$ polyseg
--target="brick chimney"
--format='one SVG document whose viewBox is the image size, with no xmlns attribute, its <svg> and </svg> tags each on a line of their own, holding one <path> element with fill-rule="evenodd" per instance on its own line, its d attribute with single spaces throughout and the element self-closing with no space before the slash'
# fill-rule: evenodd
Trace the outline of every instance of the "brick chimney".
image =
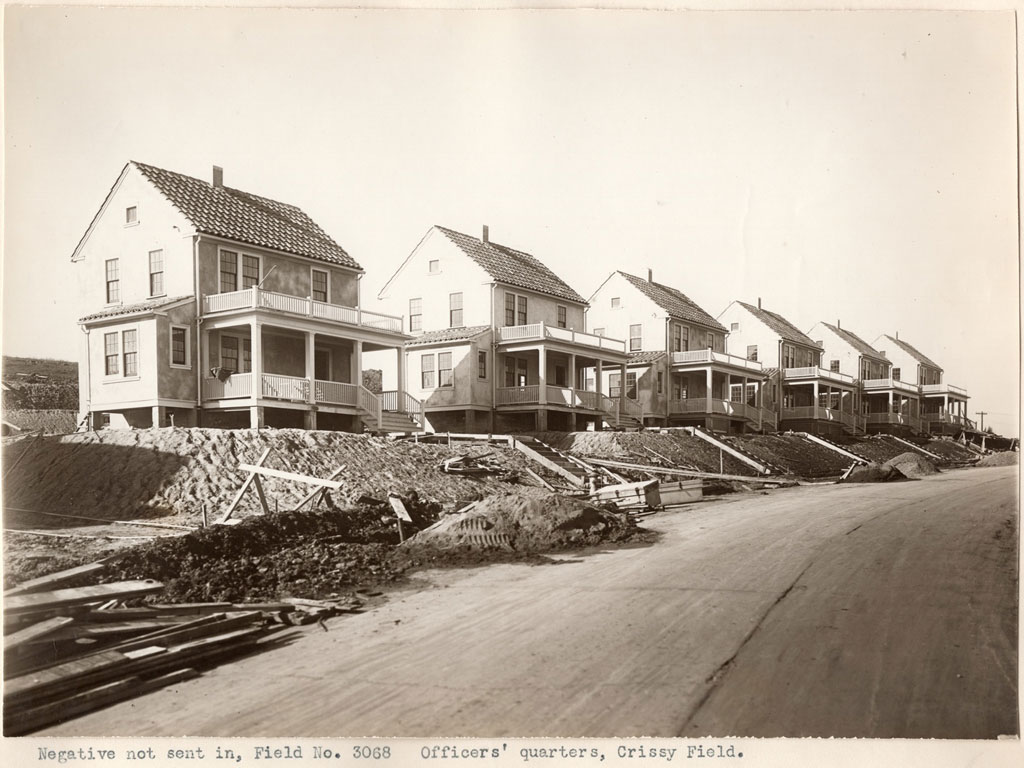
<svg viewBox="0 0 1024 768">
<path fill-rule="evenodd" d="M 482 230 L 482 242 L 489 243 L 489 229 L 488 225 L 483 225 Z"/>
<path fill-rule="evenodd" d="M 653 283 L 653 270 L 650 268 L 648 268 L 647 273 L 647 282 L 649 283 Z"/>
<path fill-rule="evenodd" d="M 837 328 L 841 329 L 841 320 L 839 319 L 838 318 L 836 324 Z"/>
<path fill-rule="evenodd" d="M 758 297 L 757 304 L 759 311 L 762 307 L 762 301 L 761 297 Z"/>
<path fill-rule="evenodd" d="M 223 168 L 218 166 L 214 165 L 212 169 L 212 185 L 215 187 L 223 187 Z"/>
</svg>

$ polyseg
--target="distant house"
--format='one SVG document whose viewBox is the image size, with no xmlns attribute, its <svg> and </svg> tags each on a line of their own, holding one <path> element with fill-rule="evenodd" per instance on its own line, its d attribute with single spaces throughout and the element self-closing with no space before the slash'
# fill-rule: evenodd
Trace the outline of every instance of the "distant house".
<svg viewBox="0 0 1024 768">
<path fill-rule="evenodd" d="M 874 341 L 874 345 L 883 351 L 892 364 L 892 379 L 915 388 L 915 396 L 920 402 L 918 414 L 920 420 L 919 431 L 929 432 L 933 434 L 955 434 L 965 428 L 974 428 L 974 423 L 967 418 L 967 402 L 970 396 L 965 388 L 948 384 L 943 381 L 943 370 L 941 366 L 899 337 L 898 333 L 893 336 L 882 334 Z"/>
<path fill-rule="evenodd" d="M 225 186 L 221 169 L 214 167 L 210 182 L 140 163 L 129 162 L 122 170 L 71 257 L 87 312 L 81 319 L 82 361 L 79 367 L 81 408 L 92 426 L 190 426 L 259 427 L 264 425 L 349 430 L 414 430 L 418 404 L 401 389 L 376 395 L 361 385 L 362 352 L 389 349 L 401 360 L 403 319 L 362 309 L 359 294 L 360 265 L 300 208 Z"/>
<path fill-rule="evenodd" d="M 428 424 L 435 430 L 504 431 L 598 428 L 605 424 L 622 426 L 639 425 L 639 406 L 617 393 L 615 398 L 599 386 L 607 369 L 615 368 L 624 376 L 627 360 L 625 342 L 584 332 L 585 299 L 534 256 L 492 241 L 485 226 L 480 239 L 438 225 L 431 227 L 377 296 L 388 310 L 407 314 L 406 332 L 415 337 L 405 345 L 410 392 L 422 402 Z"/>
<path fill-rule="evenodd" d="M 777 413 L 779 429 L 790 429 L 831 436 L 854 434 L 857 430 L 854 377 L 847 373 L 822 367 L 822 348 L 783 316 L 763 308 L 759 298 L 757 306 L 735 300 L 717 318 L 729 330 L 729 343 L 731 350 L 744 350 L 748 359 L 756 359 L 763 365 L 768 378 L 766 403 Z"/>
<path fill-rule="evenodd" d="M 758 431 L 775 426 L 774 413 L 763 408 L 763 374 L 761 362 L 726 353 L 726 328 L 680 290 L 654 281 L 650 269 L 646 279 L 621 271 L 613 272 L 590 297 L 586 328 L 593 334 L 627 339 L 629 359 L 625 385 L 626 397 L 640 402 L 645 423 L 649 425 L 695 425 L 718 431 Z M 612 395 L 620 385 L 620 373 L 605 373 Z"/>
</svg>

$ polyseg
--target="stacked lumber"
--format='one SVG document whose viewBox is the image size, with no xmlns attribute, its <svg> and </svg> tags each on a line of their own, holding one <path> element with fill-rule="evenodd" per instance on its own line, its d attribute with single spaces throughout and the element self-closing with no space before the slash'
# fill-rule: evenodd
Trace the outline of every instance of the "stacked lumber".
<svg viewBox="0 0 1024 768">
<path fill-rule="evenodd" d="M 488 450 L 475 455 L 460 455 L 447 459 L 440 465 L 440 469 L 448 474 L 485 475 L 502 474 L 508 471 L 499 458 L 495 456 L 493 451 Z"/>
<path fill-rule="evenodd" d="M 29 733 L 99 708 L 195 676 L 203 669 L 252 650 L 256 643 L 276 628 L 302 622 L 295 614 L 313 615 L 289 602 L 254 604 L 208 603 L 165 605 L 142 602 L 164 589 L 158 581 L 146 580 L 80 585 L 81 580 L 103 573 L 101 562 L 28 581 L 4 593 L 4 735 L 9 736 Z M 317 606 L 312 621 L 323 615 L 324 606 Z"/>
</svg>

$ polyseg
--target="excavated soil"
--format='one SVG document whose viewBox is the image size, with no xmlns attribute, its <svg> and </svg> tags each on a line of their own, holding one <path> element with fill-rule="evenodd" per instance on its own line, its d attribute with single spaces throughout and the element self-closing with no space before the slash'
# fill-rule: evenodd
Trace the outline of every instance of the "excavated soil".
<svg viewBox="0 0 1024 768">
<path fill-rule="evenodd" d="M 842 474 L 854 460 L 825 447 L 794 434 L 782 434 L 780 435 L 738 435 L 731 438 L 734 443 L 753 455 L 778 467 L 784 471 L 801 477 L 812 478 L 834 477 Z"/>
<path fill-rule="evenodd" d="M 907 445 L 884 435 L 863 438 L 858 441 L 849 443 L 848 447 L 853 451 L 872 461 L 879 463 L 884 463 L 910 450 Z"/>
<path fill-rule="evenodd" d="M 932 462 L 920 454 L 912 451 L 908 451 L 893 458 L 886 462 L 884 466 L 890 467 L 898 470 L 905 476 L 911 478 L 916 478 L 935 474 L 939 471 Z"/>
<path fill-rule="evenodd" d="M 572 433 L 549 432 L 536 434 L 537 438 L 557 449 L 569 452 L 582 458 L 591 457 L 650 465 L 663 465 L 703 472 L 751 476 L 757 476 L 756 470 L 703 440 L 681 432 L 578 432 Z"/>
<path fill-rule="evenodd" d="M 847 477 L 840 482 L 851 483 L 876 483 L 897 481 L 907 479 L 897 468 L 882 464 L 873 463 L 868 465 L 859 465 L 853 469 Z"/>
<path fill-rule="evenodd" d="M 1010 466 L 1019 464 L 1019 453 L 1012 451 L 995 453 L 985 456 L 978 462 L 978 466 L 986 467 Z"/>
<path fill-rule="evenodd" d="M 949 462 L 959 463 L 974 462 L 978 460 L 978 454 L 952 440 L 942 439 L 933 439 L 924 446 L 926 450 L 939 455 Z"/>
</svg>

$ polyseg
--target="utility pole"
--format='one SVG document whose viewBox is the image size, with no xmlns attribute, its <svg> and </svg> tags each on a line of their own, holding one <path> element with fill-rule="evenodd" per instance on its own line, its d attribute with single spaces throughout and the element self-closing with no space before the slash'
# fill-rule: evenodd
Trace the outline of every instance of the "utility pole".
<svg viewBox="0 0 1024 768">
<path fill-rule="evenodd" d="M 989 412 L 976 412 L 976 415 L 980 416 L 980 431 L 984 432 L 984 417 Z"/>
</svg>

